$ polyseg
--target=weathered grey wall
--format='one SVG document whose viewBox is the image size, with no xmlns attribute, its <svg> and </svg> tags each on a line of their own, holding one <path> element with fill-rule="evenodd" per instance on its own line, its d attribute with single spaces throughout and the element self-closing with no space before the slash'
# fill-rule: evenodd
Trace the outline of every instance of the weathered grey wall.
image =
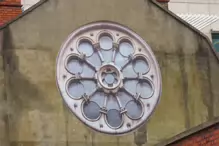
<svg viewBox="0 0 219 146">
<path fill-rule="evenodd" d="M 6 81 L 5 79 L 3 65 L 3 59 L 2 55 L 3 43 L 3 31 L 0 30 L 0 54 L 1 52 L 0 61 L 0 146 L 8 146 L 8 131 L 7 127 L 8 122 L 7 119 L 8 121 L 6 114 L 7 116 L 7 110 L 6 112 L 7 107 L 6 104 L 5 87 L 5 81 Z"/>
<path fill-rule="evenodd" d="M 146 145 L 146 141 L 149 145 L 155 144 L 182 132 L 192 127 L 219 116 L 219 80 L 217 77 L 219 73 L 219 66 L 217 61 L 203 37 L 191 30 L 155 5 L 148 0 L 48 0 L 44 4 L 13 23 L 4 30 L 4 45 L 1 60 L 3 70 L 0 72 L 2 84 L 0 91 L 0 106 L 0 128 L 5 129 L 0 131 L 0 141 L 5 142 L 4 146 L 8 143 L 12 146 L 100 146 L 106 145 L 127 146 Z M 107 136 L 90 131 L 73 116 L 64 105 L 56 87 L 55 76 L 55 64 L 57 54 L 62 43 L 71 32 L 80 26 L 90 22 L 105 20 L 117 22 L 129 27 L 136 32 L 146 40 L 152 48 L 155 53 L 161 67 L 163 82 L 163 92 L 160 103 L 158 107 L 148 123 L 137 132 L 128 136 L 118 137 Z"/>
</svg>

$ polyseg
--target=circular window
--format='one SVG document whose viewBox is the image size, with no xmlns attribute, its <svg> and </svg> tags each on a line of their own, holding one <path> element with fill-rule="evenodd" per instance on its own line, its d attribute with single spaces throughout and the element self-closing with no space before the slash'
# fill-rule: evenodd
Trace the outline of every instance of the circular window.
<svg viewBox="0 0 219 146">
<path fill-rule="evenodd" d="M 153 53 L 148 44 L 138 35 L 129 29 L 121 25 L 109 22 L 98 22 L 83 26 L 72 33 L 64 43 L 62 46 L 57 59 L 57 84 L 60 91 L 61 95 L 69 108 L 76 116 L 79 119 L 88 126 L 97 131 L 108 134 L 121 135 L 133 131 L 145 122 L 153 112 L 159 100 L 161 92 L 161 79 L 159 66 Z"/>
</svg>

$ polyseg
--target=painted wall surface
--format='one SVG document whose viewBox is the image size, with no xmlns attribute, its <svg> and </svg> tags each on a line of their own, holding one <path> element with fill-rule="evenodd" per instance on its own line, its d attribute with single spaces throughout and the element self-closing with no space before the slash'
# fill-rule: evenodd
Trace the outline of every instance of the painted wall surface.
<svg viewBox="0 0 219 146">
<path fill-rule="evenodd" d="M 219 16 L 219 1 L 215 0 L 171 0 L 169 3 L 169 10 L 177 14 L 200 14 L 215 15 Z M 219 31 L 219 21 L 216 21 L 216 22 L 202 29 L 201 31 L 205 34 L 211 39 L 211 30 L 215 31 Z"/>
<path fill-rule="evenodd" d="M 204 38 L 174 18 L 157 6 L 148 0 L 71 0 L 48 0 L 42 5 L 18 20 L 14 22 L 4 29 L 4 43 L 0 61 L 1 65 L 0 77 L 1 81 L 0 94 L 0 138 L 1 146 L 101 146 L 144 146 L 153 145 L 204 122 L 210 120 L 219 115 L 219 77 L 218 79 L 219 69 L 218 62 L 210 49 L 210 47 Z M 151 47 L 156 55 L 161 68 L 163 84 L 163 91 L 160 103 L 148 123 L 143 126 L 135 133 L 120 137 L 108 136 L 91 131 L 74 117 L 64 105 L 56 86 L 55 75 L 56 58 L 61 45 L 72 31 L 85 24 L 101 20 L 107 20 L 117 22 L 130 28 L 140 35 Z"/>
</svg>

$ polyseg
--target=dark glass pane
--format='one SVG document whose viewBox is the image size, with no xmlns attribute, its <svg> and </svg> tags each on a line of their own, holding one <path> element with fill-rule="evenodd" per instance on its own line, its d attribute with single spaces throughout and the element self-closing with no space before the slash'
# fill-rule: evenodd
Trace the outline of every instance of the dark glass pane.
<svg viewBox="0 0 219 146">
<path fill-rule="evenodd" d="M 68 59 L 67 66 L 68 71 L 72 73 L 73 74 L 81 73 L 83 70 L 82 64 L 79 62 L 77 58 L 76 58 L 71 57 Z"/>
<path fill-rule="evenodd" d="M 136 59 L 133 64 L 134 71 L 137 73 L 139 73 L 144 74 L 148 72 L 149 68 L 148 64 L 145 59 L 142 59 L 138 58 L 140 59 Z"/>
<path fill-rule="evenodd" d="M 108 111 L 106 116 L 108 124 L 112 127 L 116 128 L 120 126 L 122 123 L 122 116 L 118 110 L 113 109 Z"/>
<path fill-rule="evenodd" d="M 100 115 L 100 107 L 94 102 L 87 102 L 89 103 L 84 103 L 83 108 L 84 113 L 87 118 L 93 120 L 97 119 Z"/>
<path fill-rule="evenodd" d="M 134 53 L 134 49 L 132 45 L 128 42 L 122 42 L 119 46 L 119 51 L 121 54 L 122 55 L 127 57 L 132 54 Z"/>
<path fill-rule="evenodd" d="M 139 119 L 141 116 L 143 111 L 142 106 L 138 101 L 129 101 L 126 106 L 127 114 L 130 118 L 135 119 Z"/>
<path fill-rule="evenodd" d="M 71 81 L 73 82 L 70 81 L 68 85 L 68 89 L 67 87 L 68 92 L 72 97 L 77 99 L 81 97 L 85 92 L 84 87 L 80 82 L 75 82 Z"/>
<path fill-rule="evenodd" d="M 213 45 L 217 52 L 219 52 L 219 33 L 213 33 L 212 36 L 212 41 Z"/>
<path fill-rule="evenodd" d="M 84 41 L 85 42 L 81 42 L 79 45 L 78 50 L 80 53 L 87 55 L 85 56 L 91 56 L 93 54 L 94 50 L 92 44 L 88 42 Z"/>
<path fill-rule="evenodd" d="M 140 93 L 140 96 L 143 98 L 148 98 L 152 95 L 153 91 L 151 84 L 147 81 L 143 81 L 145 82 L 139 82 L 137 85 L 137 93 Z"/>
<path fill-rule="evenodd" d="M 100 46 L 103 50 L 107 50 L 111 49 L 113 45 L 113 41 L 110 37 L 106 36 L 102 36 L 99 41 L 100 42 Z"/>
</svg>

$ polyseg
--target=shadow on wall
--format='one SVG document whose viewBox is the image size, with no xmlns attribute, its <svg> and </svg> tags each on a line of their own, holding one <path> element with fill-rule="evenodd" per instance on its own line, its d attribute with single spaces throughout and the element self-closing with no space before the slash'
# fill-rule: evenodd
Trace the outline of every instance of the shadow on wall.
<svg viewBox="0 0 219 146">
<path fill-rule="evenodd" d="M 41 108 L 44 107 L 50 108 L 48 103 L 40 102 L 43 100 L 42 99 L 46 98 L 35 85 L 30 82 L 25 76 L 19 72 L 19 60 L 15 53 L 15 50 L 13 45 L 13 41 L 10 35 L 10 31 L 9 29 L 5 29 L 4 36 L 4 45 L 2 54 L 3 56 L 4 62 L 3 67 L 5 71 L 6 77 L 5 76 L 6 82 L 6 94 L 8 102 L 10 103 L 13 108 L 23 109 L 25 108 L 30 109 L 34 109 L 40 107 L 39 109 L 43 109 Z M 47 110 L 49 109 L 44 109 Z"/>
<path fill-rule="evenodd" d="M 15 137 L 19 137 L 19 131 L 20 130 L 15 127 L 19 125 L 16 123 L 21 123 L 22 115 L 23 112 L 25 112 L 33 110 L 45 111 L 49 111 L 53 110 L 53 108 L 50 103 L 46 100 L 45 99 L 45 95 L 43 95 L 38 87 L 32 83 L 28 79 L 24 74 L 20 73 L 19 68 L 19 58 L 20 57 L 16 56 L 16 51 L 13 45 L 13 42 L 9 28 L 5 28 L 7 29 L 4 29 L 4 38 L 2 54 L 1 54 L 3 58 L 3 69 L 5 73 L 5 98 L 7 105 L 7 111 L 5 125 L 8 127 L 6 132 L 9 138 L 12 134 L 14 138 Z"/>
</svg>

